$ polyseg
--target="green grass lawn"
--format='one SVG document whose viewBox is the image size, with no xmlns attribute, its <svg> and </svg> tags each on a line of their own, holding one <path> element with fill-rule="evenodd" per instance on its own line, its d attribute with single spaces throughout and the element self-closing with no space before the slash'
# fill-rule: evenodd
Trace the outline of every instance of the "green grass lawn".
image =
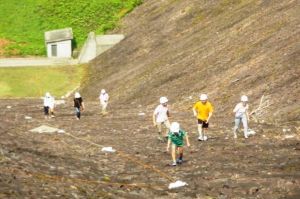
<svg viewBox="0 0 300 199">
<path fill-rule="evenodd" d="M 0 68 L 0 98 L 10 98 L 33 97 L 40 97 L 44 95 L 47 91 L 56 97 L 60 97 L 64 95 L 69 91 L 73 89 L 78 86 L 85 76 L 86 70 L 86 66 L 80 65 L 82 66 L 71 66 L 49 67 L 30 67 L 8 68 Z"/>
<path fill-rule="evenodd" d="M 108 30 L 113 29 L 121 18 L 142 2 L 142 0 L 63 0 L 0 0 L 0 56 L 15 56 L 38 55 L 46 55 L 44 36 L 45 31 L 70 27 L 73 29 L 74 37 L 74 45 L 78 47 L 82 46 L 89 32 L 93 31 L 99 34 L 103 34 Z"/>
</svg>

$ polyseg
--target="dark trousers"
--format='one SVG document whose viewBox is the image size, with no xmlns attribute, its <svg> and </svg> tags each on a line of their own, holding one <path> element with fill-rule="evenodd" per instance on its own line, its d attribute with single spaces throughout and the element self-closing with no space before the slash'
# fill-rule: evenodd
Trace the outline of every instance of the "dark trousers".
<svg viewBox="0 0 300 199">
<path fill-rule="evenodd" d="M 76 117 L 80 119 L 81 115 L 80 108 L 75 107 L 75 109 Z"/>
<path fill-rule="evenodd" d="M 45 115 L 49 115 L 49 107 L 48 106 L 44 106 L 44 113 Z"/>
</svg>

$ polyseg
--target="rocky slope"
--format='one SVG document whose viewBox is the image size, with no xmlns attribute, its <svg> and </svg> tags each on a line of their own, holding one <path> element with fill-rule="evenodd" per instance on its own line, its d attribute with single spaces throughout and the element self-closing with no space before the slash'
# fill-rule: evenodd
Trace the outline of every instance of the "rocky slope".
<svg viewBox="0 0 300 199">
<path fill-rule="evenodd" d="M 263 0 L 213 0 L 209 1 L 201 0 L 145 0 L 143 4 L 125 18 L 115 32 L 125 34 L 127 38 L 114 48 L 95 59 L 90 66 L 90 76 L 84 84 L 83 94 L 90 99 L 95 99 L 100 89 L 105 88 L 109 91 L 113 103 L 124 104 L 132 103 L 151 107 L 156 104 L 160 96 L 168 96 L 173 107 L 178 110 L 189 109 L 200 93 L 205 92 L 216 107 L 215 118 L 227 117 L 243 93 L 249 96 L 252 110 L 256 109 L 262 98 L 262 104 L 269 107 L 257 111 L 256 120 L 263 122 L 275 123 L 282 122 L 296 122 L 300 120 L 299 88 L 300 82 L 299 78 L 300 70 L 299 63 L 300 51 L 299 16 L 297 12 L 299 5 L 296 0 Z"/>
</svg>

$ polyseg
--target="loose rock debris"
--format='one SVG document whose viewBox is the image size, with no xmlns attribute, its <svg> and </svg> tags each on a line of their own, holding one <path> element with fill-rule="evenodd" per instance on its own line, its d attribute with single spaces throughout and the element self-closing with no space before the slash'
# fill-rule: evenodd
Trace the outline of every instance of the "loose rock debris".
<svg viewBox="0 0 300 199">
<path fill-rule="evenodd" d="M 254 123 L 251 124 L 257 133 L 246 140 L 242 139 L 234 140 L 230 133 L 229 139 L 225 140 L 224 128 L 228 129 L 232 128 L 232 123 L 224 124 L 222 119 L 213 120 L 214 126 L 208 133 L 208 137 L 215 137 L 208 142 L 197 142 L 197 134 L 191 133 L 197 129 L 190 117 L 190 111 L 182 112 L 176 116 L 176 120 L 181 122 L 189 132 L 191 147 L 185 149 L 185 158 L 183 164 L 175 168 L 167 166 L 171 162 L 170 154 L 165 152 L 166 144 L 158 142 L 156 138 L 156 130 L 152 125 L 151 118 L 145 119 L 137 116 L 140 108 L 111 108 L 111 112 L 114 117 L 102 117 L 98 114 L 99 108 L 98 103 L 89 103 L 88 115 L 83 115 L 82 120 L 78 121 L 69 112 L 74 108 L 65 103 L 58 110 L 55 119 L 45 121 L 41 108 L 35 105 L 37 101 L 27 101 L 30 107 L 26 107 L 23 101 L 11 101 L 17 111 L 0 112 L 1 119 L 5 116 L 6 120 L 0 120 L 0 143 L 1 147 L 0 156 L 0 195 L 4 198 L 18 198 L 19 191 L 26 198 L 50 198 L 54 195 L 60 198 L 73 198 L 72 192 L 80 198 L 196 198 L 204 198 L 208 195 L 212 198 L 264 198 L 268 199 L 281 198 L 298 193 L 300 184 L 299 167 L 299 136 L 296 132 L 295 138 L 283 139 L 282 127 L 258 126 Z M 43 126 L 55 128 L 54 133 L 25 133 L 23 132 Z M 169 185 L 179 179 L 189 184 L 179 189 L 169 189 Z M 107 155 L 100 150 L 108 146 L 118 150 L 112 155 Z M 25 114 L 35 118 L 34 122 L 28 122 L 23 119 Z M 142 111 L 147 115 L 152 115 L 152 109 Z M 63 134 L 58 136 L 57 129 L 64 130 Z M 105 182 L 94 179 L 102 179 L 107 175 Z M 285 182 L 278 185 L 280 178 Z M 16 185 L 21 182 L 21 188 Z"/>
<path fill-rule="evenodd" d="M 187 185 L 187 183 L 185 182 L 183 182 L 179 180 L 173 183 L 170 183 L 168 187 L 169 189 L 173 189 L 182 187 Z"/>
<path fill-rule="evenodd" d="M 117 151 L 111 147 L 104 147 L 100 150 L 103 152 L 106 152 L 113 153 Z"/>
<path fill-rule="evenodd" d="M 30 130 L 30 132 L 41 133 L 48 133 L 52 134 L 57 132 L 60 133 L 64 133 L 64 130 L 63 130 L 56 128 L 45 125 L 42 125 L 38 127 Z"/>
</svg>

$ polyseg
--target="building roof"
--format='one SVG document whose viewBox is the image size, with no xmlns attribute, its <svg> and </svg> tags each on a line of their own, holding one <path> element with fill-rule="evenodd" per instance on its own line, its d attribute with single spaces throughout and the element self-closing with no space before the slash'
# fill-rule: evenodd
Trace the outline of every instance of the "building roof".
<svg viewBox="0 0 300 199">
<path fill-rule="evenodd" d="M 73 39 L 73 35 L 72 28 L 64 28 L 66 29 L 61 29 L 49 31 L 45 32 L 45 39 L 46 43 L 56 42 L 61 41 L 69 40 Z"/>
</svg>

